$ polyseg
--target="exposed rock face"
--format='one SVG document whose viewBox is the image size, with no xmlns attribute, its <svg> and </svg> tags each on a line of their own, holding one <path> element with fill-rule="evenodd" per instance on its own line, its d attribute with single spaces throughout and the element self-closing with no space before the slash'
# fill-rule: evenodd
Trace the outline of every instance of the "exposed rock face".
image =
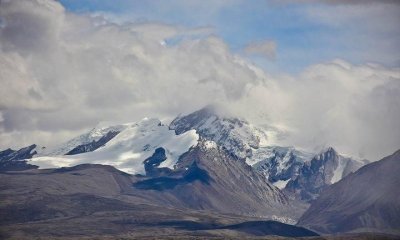
<svg viewBox="0 0 400 240">
<path fill-rule="evenodd" d="M 320 153 L 322 154 L 316 156 L 310 161 L 305 163 L 300 169 L 298 177 L 288 182 L 285 188 L 285 190 L 295 193 L 301 197 L 301 199 L 311 200 L 316 198 L 323 188 L 331 184 L 331 180 L 333 176 L 335 170 L 339 164 L 339 157 L 337 153 L 333 148 L 329 148 L 326 152 Z"/>
<path fill-rule="evenodd" d="M 71 150 L 64 155 L 72 155 L 79 154 L 87 152 L 91 152 L 103 146 L 112 139 L 118 134 L 121 133 L 118 131 L 109 131 L 99 139 L 97 140 L 92 140 L 92 142 L 79 145 L 75 147 Z"/>
<path fill-rule="evenodd" d="M 0 171 L 7 171 L 24 170 L 37 168 L 37 166 L 35 166 L 28 164 L 26 159 L 28 159 L 33 158 L 31 157 L 37 153 L 35 150 L 36 146 L 34 144 L 27 147 L 17 150 L 7 149 L 3 151 L 0 151 Z"/>
<path fill-rule="evenodd" d="M 362 162 L 356 161 L 350 158 L 346 158 L 340 155 L 332 148 L 328 148 L 327 150 L 314 157 L 309 161 L 304 162 L 303 166 L 299 169 L 298 176 L 289 181 L 285 187 L 285 191 L 292 193 L 297 197 L 299 197 L 303 200 L 309 201 L 317 198 L 322 190 L 331 184 L 336 182 L 350 173 L 360 168 L 363 164 Z"/>
<path fill-rule="evenodd" d="M 261 147 L 255 150 L 253 156 L 245 161 L 252 166 L 252 167 L 266 176 L 270 182 L 294 197 L 308 202 L 316 198 L 322 190 L 324 188 L 338 181 L 343 177 L 363 166 L 366 162 L 344 157 L 339 154 L 331 147 L 323 151 L 319 155 L 297 150 L 292 147 L 269 146 L 271 147 Z"/>
<path fill-rule="evenodd" d="M 300 170 L 306 161 L 312 158 L 312 154 L 296 150 L 295 148 L 291 147 L 286 147 L 272 146 L 270 147 L 262 147 L 256 150 L 251 158 L 246 160 L 246 162 L 258 171 L 262 173 L 267 177 L 270 182 L 274 183 L 280 181 L 288 181 L 296 178 L 299 174 Z M 286 186 L 282 186 L 283 189 Z"/>
<path fill-rule="evenodd" d="M 299 221 L 299 225 L 306 226 L 322 233 L 330 233 L 362 231 L 372 231 L 389 232 L 394 231 L 400 234 L 400 174 L 400 150 L 395 153 L 377 162 L 374 162 L 363 167 L 354 173 L 350 174 L 340 181 L 328 187 L 324 190 L 316 201 L 312 202 L 311 206 L 304 214 Z"/>
<path fill-rule="evenodd" d="M 168 159 L 165 153 L 165 149 L 161 147 L 160 147 L 156 149 L 155 148 L 154 154 L 143 162 L 146 174 L 146 176 L 153 177 L 158 177 L 171 174 L 172 170 L 168 168 L 164 167 L 159 167 L 161 163 Z"/>
<path fill-rule="evenodd" d="M 39 153 L 39 155 L 48 156 L 67 155 L 71 155 L 89 152 L 91 152 L 103 146 L 124 130 L 128 127 L 128 124 L 124 124 L 122 125 L 118 125 L 103 127 L 98 126 L 85 133 L 78 136 L 72 139 L 67 142 L 55 147 L 51 148 Z"/>
</svg>

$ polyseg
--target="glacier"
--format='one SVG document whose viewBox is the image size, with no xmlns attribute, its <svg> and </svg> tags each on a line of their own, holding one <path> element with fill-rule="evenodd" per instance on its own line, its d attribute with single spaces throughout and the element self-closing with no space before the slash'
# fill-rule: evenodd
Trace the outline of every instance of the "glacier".
<svg viewBox="0 0 400 240">
<path fill-rule="evenodd" d="M 68 167 L 80 164 L 86 163 L 110 165 L 115 167 L 122 171 L 132 174 L 145 174 L 143 161 L 151 156 L 157 148 L 161 147 L 165 149 L 167 158 L 160 166 L 173 169 L 180 156 L 198 143 L 199 136 L 194 129 L 177 136 L 174 131 L 169 129 L 168 126 L 162 124 L 160 120 L 153 118 L 146 118 L 136 123 L 130 123 L 116 126 L 93 130 L 74 139 L 58 147 L 47 156 L 40 156 L 34 157 L 28 160 L 29 164 L 36 165 L 40 168 L 51 168 Z M 105 133 L 111 129 L 118 130 L 121 132 L 108 142 L 102 147 L 94 151 L 75 155 L 63 155 L 75 146 L 98 139 Z"/>
</svg>

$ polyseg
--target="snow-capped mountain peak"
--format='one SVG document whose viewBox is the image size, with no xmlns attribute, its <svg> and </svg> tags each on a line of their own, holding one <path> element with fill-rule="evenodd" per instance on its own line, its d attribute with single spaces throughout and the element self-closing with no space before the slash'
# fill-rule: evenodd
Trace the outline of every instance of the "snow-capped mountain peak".
<svg viewBox="0 0 400 240">
<path fill-rule="evenodd" d="M 200 136 L 205 139 L 216 142 L 219 145 L 223 147 L 236 156 L 243 159 L 252 155 L 252 149 L 257 149 L 260 145 L 260 141 L 266 139 L 267 137 L 264 131 L 250 124 L 245 120 L 234 117 L 225 117 L 218 113 L 215 107 L 211 106 L 208 106 L 185 116 L 179 116 L 172 121 L 170 125 L 170 129 L 175 130 L 176 134 L 181 134 L 194 128 Z"/>
<path fill-rule="evenodd" d="M 107 127 L 84 134 L 68 142 L 60 147 L 64 151 L 58 151 L 62 154 L 56 156 L 54 155 L 35 157 L 29 160 L 30 164 L 36 165 L 42 168 L 65 167 L 85 163 L 94 163 L 111 165 L 123 171 L 134 174 L 140 174 L 145 175 L 145 171 L 143 162 L 148 158 L 152 156 L 156 149 L 161 148 L 165 150 L 166 159 L 159 166 L 173 169 L 178 160 L 181 155 L 197 144 L 199 137 L 194 130 L 178 135 L 160 122 L 160 120 L 153 118 L 146 118 L 138 122 L 108 127 Z M 71 146 L 80 146 L 85 143 L 94 139 L 102 139 L 100 132 L 106 134 L 110 131 L 120 131 L 102 146 L 94 151 L 86 152 L 74 155 L 65 155 L 67 150 L 71 149 Z"/>
</svg>

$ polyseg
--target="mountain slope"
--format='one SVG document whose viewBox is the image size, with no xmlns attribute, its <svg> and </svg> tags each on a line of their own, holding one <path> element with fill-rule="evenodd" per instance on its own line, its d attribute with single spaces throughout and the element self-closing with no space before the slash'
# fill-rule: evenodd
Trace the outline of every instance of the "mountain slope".
<svg viewBox="0 0 400 240">
<path fill-rule="evenodd" d="M 94 143 L 108 135 L 111 129 L 118 129 L 121 131 L 114 136 L 102 146 L 94 151 L 71 155 L 68 154 L 71 151 L 84 143 L 88 139 L 93 142 L 92 131 L 74 139 L 58 148 L 57 152 L 68 153 L 65 155 L 54 156 L 52 155 L 35 157 L 29 160 L 30 164 L 39 166 L 41 168 L 49 168 L 66 167 L 86 163 L 107 164 L 115 167 L 123 171 L 134 174 L 145 174 L 145 170 L 143 161 L 154 153 L 155 149 L 162 147 L 166 150 L 167 158 L 160 164 L 164 167 L 172 169 L 178 160 L 179 156 L 189 150 L 189 148 L 197 144 L 198 136 L 194 131 L 189 131 L 181 135 L 175 135 L 174 131 L 169 130 L 167 126 L 162 125 L 158 119 L 146 119 L 136 123 L 132 123 L 118 126 L 105 128 L 100 133 L 95 135 L 97 139 Z"/>
<path fill-rule="evenodd" d="M 141 192 L 141 196 L 159 204 L 164 204 L 185 207 L 195 209 L 213 209 L 220 212 L 251 216 L 262 216 L 269 219 L 280 218 L 289 222 L 293 222 L 302 211 L 291 204 L 285 195 L 278 189 L 266 181 L 263 176 L 252 169 L 243 162 L 229 154 L 226 150 L 208 141 L 200 141 L 198 146 L 194 147 L 180 158 L 176 168 L 170 173 L 155 177 L 140 177 L 134 185 L 135 188 Z"/>
<path fill-rule="evenodd" d="M 316 201 L 312 203 L 310 207 L 304 214 L 299 221 L 299 225 L 308 227 L 322 233 L 332 233 L 356 231 L 396 231 L 400 234 L 400 174 L 400 150 L 391 155 L 381 160 L 367 165 L 324 190 Z"/>
</svg>

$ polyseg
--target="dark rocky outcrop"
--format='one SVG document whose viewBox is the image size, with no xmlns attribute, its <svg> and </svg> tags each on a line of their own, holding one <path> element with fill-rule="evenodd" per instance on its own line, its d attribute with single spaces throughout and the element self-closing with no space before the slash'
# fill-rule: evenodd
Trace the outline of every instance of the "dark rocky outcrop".
<svg viewBox="0 0 400 240">
<path fill-rule="evenodd" d="M 37 153 L 34 148 L 38 147 L 34 144 L 27 147 L 22 148 L 18 150 L 7 149 L 3 151 L 0 151 L 0 171 L 18 171 L 23 170 L 34 169 L 38 167 L 27 163 L 27 159 L 29 159 Z"/>
<path fill-rule="evenodd" d="M 98 140 L 97 141 L 93 140 L 92 142 L 80 145 L 77 146 L 65 154 L 66 155 L 73 155 L 78 154 L 95 151 L 97 149 L 103 146 L 121 132 L 118 131 L 110 131 L 108 132 Z"/>
<path fill-rule="evenodd" d="M 264 173 L 268 177 L 268 181 L 272 183 L 279 181 L 284 181 L 296 178 L 299 174 L 300 170 L 304 164 L 305 161 L 307 161 L 309 156 L 303 156 L 305 154 L 290 147 L 285 147 L 275 146 L 273 147 L 266 147 L 261 149 L 265 149 L 268 153 L 262 160 L 252 166 L 256 171 Z"/>
<path fill-rule="evenodd" d="M 289 181 L 284 189 L 290 192 L 297 193 L 302 199 L 306 200 L 310 200 L 315 199 L 322 190 L 322 189 L 331 184 L 331 180 L 333 176 L 334 170 L 338 167 L 339 161 L 339 156 L 333 148 L 329 148 L 326 152 L 320 153 L 322 154 L 316 156 L 310 161 L 304 163 L 299 172 L 299 176 L 293 180 Z"/>
<path fill-rule="evenodd" d="M 154 190 L 161 191 L 171 189 L 173 189 L 179 185 L 185 185 L 197 181 L 201 182 L 200 183 L 209 185 L 212 180 L 208 174 L 205 170 L 199 168 L 195 162 L 186 170 L 188 171 L 183 172 L 182 176 L 176 176 L 179 174 L 174 174 L 170 173 L 170 177 L 165 176 L 159 177 L 155 177 L 141 181 L 136 182 L 134 185 L 135 188 L 146 190 Z"/>
<path fill-rule="evenodd" d="M 168 168 L 164 167 L 159 167 L 161 163 L 167 160 L 166 154 L 165 153 L 165 149 L 161 147 L 160 147 L 156 149 L 152 156 L 148 158 L 143 162 L 146 174 L 146 176 L 151 177 L 158 177 L 167 176 L 171 174 L 172 170 Z"/>
</svg>

